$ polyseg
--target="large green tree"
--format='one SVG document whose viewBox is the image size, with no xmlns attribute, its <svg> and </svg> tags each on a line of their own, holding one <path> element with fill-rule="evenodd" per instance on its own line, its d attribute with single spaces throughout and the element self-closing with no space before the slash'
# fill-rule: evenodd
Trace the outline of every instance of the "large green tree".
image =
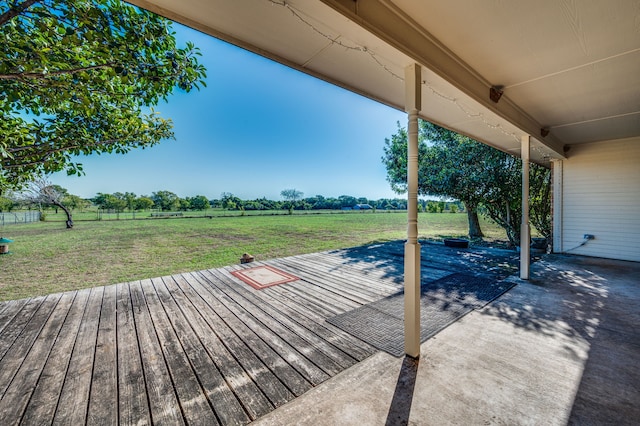
<svg viewBox="0 0 640 426">
<path fill-rule="evenodd" d="M 521 161 L 515 157 L 464 136 L 422 120 L 419 126 L 419 194 L 426 195 L 448 197 L 458 199 L 464 203 L 468 214 L 469 234 L 472 238 L 482 236 L 477 213 L 480 206 L 485 208 L 490 218 L 504 228 L 508 239 L 513 244 L 519 244 L 521 213 Z M 398 125 L 398 132 L 385 141 L 384 154 L 382 159 L 387 169 L 387 178 L 393 190 L 399 193 L 406 192 L 407 160 L 407 131 Z M 550 171 L 545 168 L 532 163 L 531 168 L 531 193 L 532 221 L 535 227 L 546 237 L 550 237 L 550 206 L 549 187 Z"/>
<path fill-rule="evenodd" d="M 196 195 L 196 196 L 188 198 L 189 203 L 191 208 L 197 210 L 205 210 L 211 207 L 208 198 L 203 195 Z"/>
<path fill-rule="evenodd" d="M 135 147 L 147 147 L 173 137 L 171 122 L 149 108 L 166 99 L 177 88 L 187 92 L 204 84 L 205 68 L 197 62 L 198 49 L 190 43 L 178 48 L 170 21 L 117 0 L 9 0 L 0 2 L 0 190 L 19 186 L 37 176 L 63 170 L 70 174 L 82 174 L 82 166 L 74 156 L 106 152 L 124 153 Z"/>
<path fill-rule="evenodd" d="M 154 202 L 154 206 L 164 211 L 172 211 L 178 209 L 180 202 L 180 197 L 174 193 L 170 191 L 164 190 L 160 190 L 162 191 L 153 192 L 151 198 Z"/>
<path fill-rule="evenodd" d="M 469 234 L 470 238 L 479 238 L 483 237 L 478 217 L 478 207 L 482 201 L 482 191 L 479 185 L 483 184 L 480 174 L 481 170 L 477 166 L 479 159 L 490 154 L 491 148 L 484 145 L 475 143 L 457 134 L 420 119 L 419 126 L 419 194 L 427 196 L 451 197 L 462 201 L 465 205 L 468 218 Z M 407 131 L 398 124 L 398 132 L 385 141 L 383 161 L 387 169 L 387 179 L 390 183 L 393 190 L 398 193 L 404 193 L 407 189 L 406 177 L 407 173 Z"/>
<path fill-rule="evenodd" d="M 145 196 L 141 196 L 137 198 L 136 198 L 134 206 L 135 210 L 148 210 L 152 208 L 154 204 L 154 201 L 149 197 Z"/>
</svg>

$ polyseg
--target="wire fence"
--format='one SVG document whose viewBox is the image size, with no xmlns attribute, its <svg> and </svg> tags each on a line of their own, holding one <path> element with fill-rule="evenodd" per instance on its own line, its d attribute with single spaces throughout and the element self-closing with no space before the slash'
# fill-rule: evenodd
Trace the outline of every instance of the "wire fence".
<svg viewBox="0 0 640 426">
<path fill-rule="evenodd" d="M 25 211 L 23 212 L 16 212 L 18 213 L 6 212 L 0 213 L 0 226 L 15 224 L 21 224 L 40 221 L 40 211 Z"/>
</svg>

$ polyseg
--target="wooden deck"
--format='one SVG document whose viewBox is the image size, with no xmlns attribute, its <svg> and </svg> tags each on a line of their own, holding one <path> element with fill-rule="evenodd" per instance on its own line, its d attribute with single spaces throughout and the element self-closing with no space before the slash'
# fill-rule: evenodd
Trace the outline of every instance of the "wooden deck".
<svg viewBox="0 0 640 426">
<path fill-rule="evenodd" d="M 256 291 L 229 273 L 246 265 L 201 271 L 27 299 L 0 303 L 0 418 L 2 424 L 143 424 L 148 423 L 183 424 L 246 424 L 280 406 L 375 352 L 374 348 L 325 322 L 330 317 L 397 292 L 401 288 L 402 245 L 386 244 L 378 247 L 310 254 L 268 261 L 270 265 L 301 278 L 297 281 Z M 456 270 L 445 262 L 430 262 L 429 271 L 423 271 L 435 280 Z"/>
</svg>

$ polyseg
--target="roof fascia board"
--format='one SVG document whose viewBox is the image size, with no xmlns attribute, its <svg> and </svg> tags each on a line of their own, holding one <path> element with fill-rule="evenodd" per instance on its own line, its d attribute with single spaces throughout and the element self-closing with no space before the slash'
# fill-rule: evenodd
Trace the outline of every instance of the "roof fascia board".
<svg viewBox="0 0 640 426">
<path fill-rule="evenodd" d="M 511 123 L 533 137 L 551 150 L 560 158 L 565 158 L 563 143 L 550 134 L 543 138 L 540 135 L 542 126 L 506 96 L 502 96 L 499 103 L 495 103 L 489 99 L 489 91 L 493 85 L 484 79 L 467 64 L 452 52 L 389 0 L 319 0 L 324 3 L 414 60 L 432 71 L 485 107 Z"/>
</svg>

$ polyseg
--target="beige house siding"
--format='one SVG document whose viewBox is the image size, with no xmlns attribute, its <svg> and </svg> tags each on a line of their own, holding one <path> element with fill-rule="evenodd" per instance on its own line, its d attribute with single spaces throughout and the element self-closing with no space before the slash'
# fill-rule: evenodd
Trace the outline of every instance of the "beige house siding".
<svg viewBox="0 0 640 426">
<path fill-rule="evenodd" d="M 562 198 L 562 251 L 575 254 L 634 261 L 640 261 L 640 138 L 631 138 L 617 141 L 610 141 L 572 146 L 562 166 L 563 191 Z M 596 237 L 582 246 L 578 247 L 583 241 L 584 234 L 591 234 Z"/>
</svg>

